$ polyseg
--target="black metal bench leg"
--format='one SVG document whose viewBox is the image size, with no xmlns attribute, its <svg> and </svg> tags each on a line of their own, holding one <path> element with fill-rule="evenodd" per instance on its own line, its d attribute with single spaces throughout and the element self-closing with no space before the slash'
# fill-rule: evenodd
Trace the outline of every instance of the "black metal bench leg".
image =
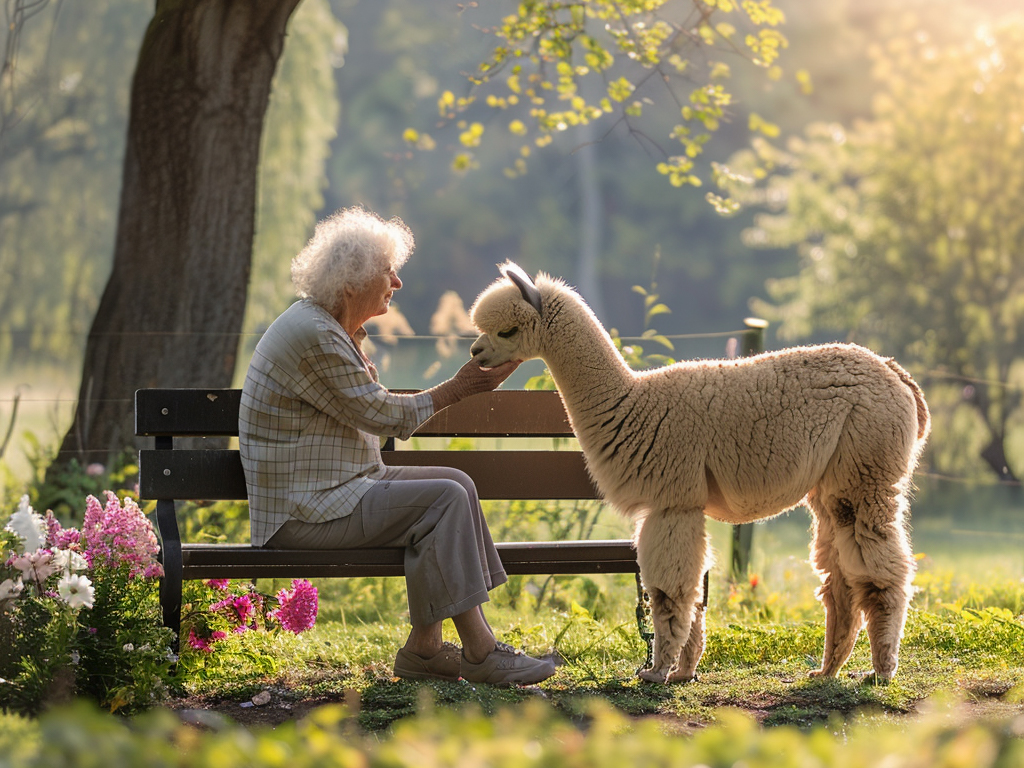
<svg viewBox="0 0 1024 768">
<path fill-rule="evenodd" d="M 639 571 L 635 576 L 637 588 L 637 600 L 636 615 L 639 635 L 646 645 L 646 659 L 640 669 L 649 669 L 653 663 L 653 640 L 654 636 L 653 625 L 650 618 L 649 597 L 643 585 Z"/>
<path fill-rule="evenodd" d="M 180 536 L 175 517 L 174 500 L 157 500 L 157 521 L 161 539 L 161 551 L 164 574 L 160 584 L 160 600 L 163 613 L 163 624 L 174 632 L 173 649 L 176 653 L 179 649 L 180 637 L 183 567 Z"/>
<path fill-rule="evenodd" d="M 651 668 L 653 661 L 653 641 L 654 637 L 653 626 L 650 619 L 649 598 L 643 586 L 639 571 L 635 576 L 637 587 L 637 602 L 636 613 L 639 635 L 646 645 L 647 653 L 645 662 L 641 669 Z M 709 595 L 709 583 L 710 571 L 705 571 L 703 581 L 703 608 L 707 610 Z"/>
</svg>

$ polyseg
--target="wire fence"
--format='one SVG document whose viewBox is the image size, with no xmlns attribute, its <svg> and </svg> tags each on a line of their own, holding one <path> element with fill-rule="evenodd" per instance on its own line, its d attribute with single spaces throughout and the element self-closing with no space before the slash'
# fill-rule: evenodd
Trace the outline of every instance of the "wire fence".
<svg viewBox="0 0 1024 768">
<path fill-rule="evenodd" d="M 477 336 L 450 334 L 389 334 L 373 333 L 366 338 L 375 346 L 374 356 L 386 384 L 393 388 L 417 388 L 429 386 L 450 376 L 468 357 L 468 347 Z M 68 362 L 63 381 L 58 381 L 51 367 L 28 372 L 27 378 L 13 371 L 0 377 L 0 444 L 8 449 L 16 432 L 15 425 L 27 410 L 35 409 L 33 423 L 49 422 L 47 426 L 56 427 L 62 416 L 69 420 L 77 400 L 77 376 L 80 363 Z M 729 340 L 742 338 L 749 328 L 686 334 L 658 334 L 659 338 L 667 339 L 674 347 L 669 350 L 650 338 L 641 336 L 619 336 L 624 345 L 643 345 L 646 351 L 664 353 L 676 359 L 701 359 L 726 357 Z M 1019 480 L 999 478 L 962 477 L 920 468 L 914 477 L 939 483 L 975 487 L 995 487 L 1020 488 Z M 944 370 L 916 370 L 910 369 L 916 378 L 925 383 L 936 381 L 1002 387 L 1011 392 L 1024 392 L 1024 387 L 995 380 L 958 375 Z M 172 332 L 127 331 L 102 335 L 113 336 L 131 336 L 143 339 L 161 336 L 195 336 L 210 337 L 231 336 L 255 343 L 263 332 L 176 331 Z M 528 379 L 543 372 L 543 362 L 529 361 L 505 384 L 506 388 L 521 388 Z M 46 329 L 31 331 L 5 331 L 11 335 L 23 334 L 35 337 L 48 334 L 85 338 L 88 334 Z M 97 402 L 132 404 L 132 398 L 93 399 Z"/>
</svg>

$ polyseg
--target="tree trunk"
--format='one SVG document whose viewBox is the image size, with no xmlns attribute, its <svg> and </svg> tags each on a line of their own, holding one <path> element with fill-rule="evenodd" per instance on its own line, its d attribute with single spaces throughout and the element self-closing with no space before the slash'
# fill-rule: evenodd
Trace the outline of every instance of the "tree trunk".
<svg viewBox="0 0 1024 768">
<path fill-rule="evenodd" d="M 230 387 L 247 294 L 255 216 L 257 172 L 261 135 L 274 71 L 283 48 L 286 23 L 300 0 L 159 0 L 140 51 L 133 82 L 119 216 L 112 271 L 88 337 L 76 411 L 55 463 L 108 461 L 134 445 L 133 390 L 143 387 Z"/>
<path fill-rule="evenodd" d="M 1019 479 L 1009 465 L 1005 449 L 1006 435 L 1002 434 L 994 434 L 991 440 L 980 453 L 981 457 L 1002 481 L 1019 485 Z"/>
</svg>

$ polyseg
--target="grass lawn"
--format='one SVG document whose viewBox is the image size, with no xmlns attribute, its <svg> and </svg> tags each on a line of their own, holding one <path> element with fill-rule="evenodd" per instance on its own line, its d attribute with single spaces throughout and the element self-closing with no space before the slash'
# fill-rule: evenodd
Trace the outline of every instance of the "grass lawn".
<svg viewBox="0 0 1024 768">
<path fill-rule="evenodd" d="M 628 596 L 636 591 L 627 577 L 572 580 L 545 596 L 562 607 L 528 605 L 522 584 L 514 607 L 498 592 L 487 613 L 502 639 L 537 654 L 553 653 L 560 664 L 556 675 L 539 686 L 521 689 L 498 688 L 461 682 L 405 682 L 392 677 L 390 664 L 407 631 L 399 607 L 404 596 L 400 580 L 355 580 L 322 582 L 323 618 L 312 631 L 298 636 L 239 635 L 222 642 L 214 654 L 187 654 L 182 658 L 183 694 L 171 704 L 177 709 L 215 710 L 239 722 L 271 725 L 291 720 L 324 703 L 345 702 L 365 731 L 380 731 L 426 707 L 477 708 L 488 714 L 526 700 L 542 699 L 571 718 L 583 716 L 593 698 L 602 699 L 630 719 L 654 719 L 671 731 L 688 731 L 717 723 L 724 708 L 742 710 L 764 726 L 794 725 L 803 728 L 824 724 L 837 728 L 863 717 L 900 721 L 937 697 L 956 700 L 964 713 L 1024 713 L 1024 585 L 1018 577 L 997 576 L 981 581 L 968 581 L 925 564 L 918 578 L 922 586 L 908 619 L 897 679 L 888 685 L 866 684 L 857 673 L 871 669 L 867 639 L 863 632 L 845 672 L 834 680 L 810 679 L 807 673 L 818 666 L 824 642 L 823 616 L 812 595 L 808 566 L 805 573 L 795 568 L 771 577 L 731 588 L 720 574 L 712 584 L 707 646 L 696 683 L 666 686 L 642 683 L 634 675 L 646 656 Z M 582 607 L 572 598 L 596 592 L 593 612 Z M 374 615 L 373 604 L 388 608 Z"/>
</svg>

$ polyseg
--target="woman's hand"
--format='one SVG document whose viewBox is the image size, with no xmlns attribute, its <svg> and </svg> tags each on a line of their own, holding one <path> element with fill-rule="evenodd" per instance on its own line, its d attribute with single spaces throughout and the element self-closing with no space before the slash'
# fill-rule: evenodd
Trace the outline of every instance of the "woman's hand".
<svg viewBox="0 0 1024 768">
<path fill-rule="evenodd" d="M 493 390 L 506 380 L 520 365 L 520 361 L 509 361 L 493 368 L 483 368 L 474 360 L 469 360 L 455 375 L 451 381 L 462 381 L 472 390 L 471 394 Z"/>
<path fill-rule="evenodd" d="M 470 360 L 450 379 L 429 390 L 433 399 L 435 411 L 448 407 L 471 395 L 493 390 L 508 378 L 520 365 L 520 361 L 509 361 L 493 368 L 481 368 L 477 362 Z"/>
</svg>

